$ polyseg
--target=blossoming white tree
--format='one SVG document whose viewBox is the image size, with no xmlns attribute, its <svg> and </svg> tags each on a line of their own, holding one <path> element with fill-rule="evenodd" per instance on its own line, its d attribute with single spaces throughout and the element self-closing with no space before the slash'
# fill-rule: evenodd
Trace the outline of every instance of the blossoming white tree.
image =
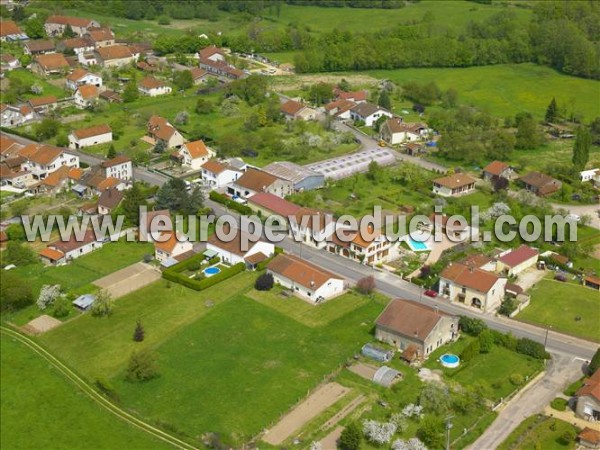
<svg viewBox="0 0 600 450">
<path fill-rule="evenodd" d="M 61 288 L 60 285 L 43 285 L 41 289 L 40 294 L 37 301 L 37 305 L 40 310 L 44 310 L 49 306 L 60 296 L 60 292 Z"/>
<path fill-rule="evenodd" d="M 384 423 L 373 420 L 365 420 L 363 423 L 363 432 L 368 440 L 379 445 L 389 443 L 391 439 L 396 432 L 397 428 L 396 424 L 389 422 L 384 422 Z"/>
</svg>

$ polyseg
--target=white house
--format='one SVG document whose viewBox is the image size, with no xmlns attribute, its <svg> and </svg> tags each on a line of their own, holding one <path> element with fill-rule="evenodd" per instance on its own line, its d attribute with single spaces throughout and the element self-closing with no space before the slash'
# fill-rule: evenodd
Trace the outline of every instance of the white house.
<svg viewBox="0 0 600 450">
<path fill-rule="evenodd" d="M 279 254 L 267 265 L 267 271 L 273 276 L 275 283 L 291 290 L 301 298 L 309 301 L 315 304 L 328 300 L 344 292 L 344 280 L 340 277 L 333 274 L 300 258 L 291 255 Z"/>
<path fill-rule="evenodd" d="M 13 41 L 23 41 L 29 39 L 27 35 L 23 32 L 15 22 L 11 20 L 3 20 L 0 27 L 0 42 Z"/>
<path fill-rule="evenodd" d="M 167 148 L 180 148 L 184 143 L 184 139 L 177 129 L 170 124 L 167 120 L 162 117 L 155 115 L 151 116 L 147 125 L 147 130 L 148 136 L 152 138 L 157 143 L 161 140 Z"/>
<path fill-rule="evenodd" d="M 459 263 L 451 263 L 440 273 L 439 294 L 450 299 L 451 302 L 461 304 L 485 312 L 489 312 L 493 311 L 499 307 L 504 297 L 507 280 L 484 270 Z"/>
<path fill-rule="evenodd" d="M 524 271 L 532 267 L 535 267 L 539 258 L 539 251 L 526 245 L 521 245 L 519 248 L 501 253 L 498 257 L 496 265 L 496 271 L 506 273 L 507 276 L 515 276 Z"/>
<path fill-rule="evenodd" d="M 180 152 L 179 152 L 183 159 L 183 165 L 188 166 L 193 170 L 200 170 L 203 164 L 207 163 L 209 159 L 214 157 L 216 154 L 213 150 L 206 146 L 202 140 L 196 140 L 198 141 L 188 142 L 182 145 Z"/>
<path fill-rule="evenodd" d="M 283 198 L 294 193 L 293 183 L 289 180 L 285 180 L 270 174 L 264 171 L 253 168 L 248 168 L 243 175 L 231 184 L 228 188 L 229 193 L 243 198 L 247 198 L 259 192 L 268 192 Z"/>
<path fill-rule="evenodd" d="M 101 76 L 88 72 L 86 70 L 78 68 L 72 71 L 66 78 L 66 87 L 74 91 L 78 89 L 79 86 L 86 85 L 92 85 L 97 87 L 101 87 L 103 85 L 103 81 Z"/>
<path fill-rule="evenodd" d="M 35 178 L 40 180 L 46 178 L 47 175 L 63 166 L 74 167 L 79 167 L 79 156 L 65 152 L 60 148 L 43 144 L 28 144 L 19 151 L 19 156 L 25 157 L 26 161 L 22 164 L 22 168 L 32 173 Z"/>
<path fill-rule="evenodd" d="M 287 120 L 302 120 L 306 121 L 311 120 L 315 120 L 317 116 L 317 111 L 312 108 L 308 105 L 298 102 L 294 100 L 288 100 L 281 105 L 280 110 L 286 119 Z"/>
<path fill-rule="evenodd" d="M 380 117 L 385 116 L 390 118 L 393 116 L 391 112 L 374 104 L 368 102 L 364 102 L 358 104 L 351 109 L 350 112 L 351 119 L 354 121 L 361 121 L 365 123 L 365 126 L 372 127 L 373 125 Z"/>
<path fill-rule="evenodd" d="M 104 161 L 100 165 L 101 168 L 104 169 L 104 173 L 107 178 L 111 177 L 127 181 L 133 179 L 133 165 L 132 160 L 128 157 L 124 155 L 119 155 L 114 158 Z"/>
<path fill-rule="evenodd" d="M 76 108 L 83 109 L 92 108 L 98 101 L 99 96 L 99 92 L 98 88 L 94 85 L 89 85 L 85 84 L 78 87 L 74 95 L 74 100 Z"/>
<path fill-rule="evenodd" d="M 495 178 L 504 178 L 508 180 L 514 179 L 517 173 L 507 164 L 503 162 L 499 161 L 493 161 L 484 168 L 482 175 L 484 180 L 492 181 Z"/>
<path fill-rule="evenodd" d="M 29 105 L 23 104 L 19 106 L 0 104 L 0 125 L 4 127 L 9 127 L 18 126 L 35 119 L 35 112 Z"/>
<path fill-rule="evenodd" d="M 326 243 L 328 252 L 339 254 L 343 256 L 368 265 L 378 264 L 386 261 L 391 258 L 391 254 L 392 244 L 386 236 L 380 232 L 369 227 L 368 234 L 356 230 L 343 232 L 348 236 L 348 240 L 341 240 L 336 236 Z"/>
<path fill-rule="evenodd" d="M 93 52 L 94 58 L 97 64 L 106 68 L 113 67 L 122 67 L 132 63 L 132 62 L 137 60 L 136 54 L 132 53 L 130 48 L 127 46 L 118 44 L 115 45 L 98 48 Z"/>
<path fill-rule="evenodd" d="M 125 192 L 116 188 L 110 188 L 103 191 L 98 199 L 97 204 L 97 210 L 98 214 L 103 215 L 111 214 L 119 205 L 124 198 Z"/>
<path fill-rule="evenodd" d="M 467 174 L 461 173 L 456 173 L 454 174 L 439 178 L 433 180 L 433 193 L 442 196 L 456 196 L 470 193 L 474 191 L 476 180 Z"/>
<path fill-rule="evenodd" d="M 47 248 L 55 251 L 55 256 L 59 257 L 59 252 L 63 254 L 62 259 L 68 261 L 89 253 L 102 247 L 103 243 L 101 240 L 97 239 L 93 230 L 87 230 L 81 240 L 77 240 L 77 236 L 74 232 L 68 241 L 57 241 L 48 245 Z M 45 255 L 41 251 L 40 255 L 44 261 Z"/>
<path fill-rule="evenodd" d="M 62 35 L 67 27 L 70 26 L 73 32 L 81 37 L 86 33 L 88 29 L 101 26 L 96 20 L 78 17 L 74 17 L 57 15 L 51 15 L 46 20 L 44 27 L 48 36 L 53 36 Z"/>
<path fill-rule="evenodd" d="M 213 189 L 218 189 L 226 186 L 236 181 L 243 173 L 243 171 L 233 168 L 229 164 L 216 161 L 217 160 L 209 160 L 201 166 L 201 172 L 204 183 Z"/>
<path fill-rule="evenodd" d="M 229 241 L 220 240 L 216 232 L 208 238 L 206 249 L 217 253 L 222 262 L 232 265 L 243 262 L 249 265 L 253 265 L 274 255 L 275 249 L 274 244 L 260 240 L 256 242 L 250 241 L 251 236 L 241 231 L 236 230 L 237 234 Z M 247 243 L 246 247 L 243 246 Z"/>
<path fill-rule="evenodd" d="M 104 124 L 102 125 L 94 126 L 77 130 L 73 130 L 68 136 L 69 142 L 69 148 L 78 149 L 100 144 L 112 142 L 113 138 L 111 129 L 109 125 Z"/>
<path fill-rule="evenodd" d="M 89 39 L 81 37 L 74 37 L 76 38 L 66 39 L 62 41 L 57 44 L 57 49 L 62 52 L 68 51 L 72 51 L 76 55 L 93 52 L 95 46 Z"/>
<path fill-rule="evenodd" d="M 297 213 L 290 218 L 289 230 L 289 234 L 294 240 L 308 244 L 318 248 L 323 248 L 327 245 L 328 241 L 334 234 L 336 227 L 335 221 L 331 215 L 318 210 L 306 208 L 301 208 Z"/>
<path fill-rule="evenodd" d="M 160 262 L 162 262 L 169 258 L 173 258 L 189 251 L 193 250 L 193 243 L 188 241 L 184 235 L 177 236 L 175 231 L 165 231 L 159 235 L 158 240 L 154 242 L 155 252 L 155 258 Z"/>
<path fill-rule="evenodd" d="M 172 92 L 172 88 L 165 83 L 153 77 L 149 76 L 142 79 L 138 85 L 138 89 L 141 94 L 147 96 L 153 97 L 168 94 Z"/>
<path fill-rule="evenodd" d="M 3 53 L 0 57 L 0 63 L 2 70 L 10 71 L 11 70 L 21 67 L 21 64 L 19 60 L 12 55 L 7 53 Z"/>
<path fill-rule="evenodd" d="M 380 137 L 391 145 L 419 141 L 423 139 L 427 136 L 428 130 L 427 125 L 420 123 L 405 123 L 402 118 L 398 117 L 390 118 L 381 126 L 380 133 Z"/>
<path fill-rule="evenodd" d="M 594 169 L 584 170 L 579 173 L 581 183 L 582 182 L 592 181 L 597 174 L 600 170 L 600 169 L 596 168 Z"/>
</svg>

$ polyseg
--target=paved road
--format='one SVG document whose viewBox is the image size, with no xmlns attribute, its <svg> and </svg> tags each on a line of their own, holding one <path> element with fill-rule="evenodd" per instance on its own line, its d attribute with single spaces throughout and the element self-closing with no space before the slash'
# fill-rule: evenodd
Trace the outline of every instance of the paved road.
<svg viewBox="0 0 600 450">
<path fill-rule="evenodd" d="M 571 214 L 582 216 L 587 215 L 591 217 L 591 222 L 590 220 L 589 226 L 600 229 L 600 216 L 599 218 L 600 205 L 596 203 L 597 204 L 585 205 L 567 205 L 563 204 L 551 203 L 551 206 L 556 210 L 562 209 L 566 210 Z"/>
<path fill-rule="evenodd" d="M 134 179 L 146 182 L 152 185 L 162 186 L 169 179 L 166 176 L 140 167 L 134 167 Z M 82 151 L 68 148 L 65 148 L 65 151 L 77 155 L 81 162 L 85 163 L 91 166 L 100 164 L 105 158 L 95 155 L 91 155 Z M 1 134 L 5 134 L 23 145 L 33 144 L 37 144 L 38 142 L 19 136 L 4 132 Z"/>
<path fill-rule="evenodd" d="M 542 411 L 548 403 L 554 399 L 567 386 L 583 375 L 583 361 L 579 360 L 568 354 L 554 354 L 543 376 L 537 379 L 509 401 L 492 424 L 468 449 L 470 450 L 491 449 L 497 448 L 523 420 Z"/>
</svg>

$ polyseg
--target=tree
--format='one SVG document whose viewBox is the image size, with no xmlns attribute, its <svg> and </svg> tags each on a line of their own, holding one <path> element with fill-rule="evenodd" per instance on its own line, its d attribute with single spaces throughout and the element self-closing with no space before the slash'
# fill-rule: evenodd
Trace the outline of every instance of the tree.
<svg viewBox="0 0 600 450">
<path fill-rule="evenodd" d="M 116 150 L 113 144 L 111 144 L 106 155 L 107 159 L 112 159 L 116 157 L 117 155 Z"/>
<path fill-rule="evenodd" d="M 364 295 L 368 295 L 372 293 L 376 286 L 376 282 L 374 276 L 367 276 L 362 278 L 357 281 L 356 288 L 358 292 Z"/>
<path fill-rule="evenodd" d="M 173 177 L 158 190 L 156 197 L 156 209 L 168 209 L 172 211 L 187 215 L 192 214 L 196 214 L 203 205 L 203 196 L 201 191 L 197 187 L 191 192 L 188 191 L 184 181 Z"/>
<path fill-rule="evenodd" d="M 133 352 L 130 357 L 126 372 L 126 380 L 134 382 L 142 382 L 150 380 L 158 376 L 157 355 L 149 349 L 141 349 Z"/>
<path fill-rule="evenodd" d="M 7 247 L 3 256 L 4 256 L 6 262 L 20 266 L 35 263 L 37 260 L 37 256 L 35 252 L 28 246 L 22 243 L 14 241 L 8 241 Z"/>
<path fill-rule="evenodd" d="M 548 123 L 552 123 L 556 121 L 558 117 L 558 109 L 555 98 L 553 97 L 548 107 L 547 108 L 545 115 L 545 122 Z"/>
<path fill-rule="evenodd" d="M 176 71 L 173 76 L 173 81 L 176 86 L 181 90 L 185 90 L 191 88 L 194 83 L 192 74 L 190 70 L 183 70 L 181 71 Z"/>
<path fill-rule="evenodd" d="M 196 103 L 195 112 L 202 115 L 205 114 L 210 114 L 213 110 L 213 104 L 211 101 L 201 98 L 199 98 Z"/>
<path fill-rule="evenodd" d="M 112 299 L 110 294 L 105 290 L 100 290 L 97 295 L 92 305 L 91 312 L 92 316 L 97 317 L 102 317 L 109 316 L 112 312 Z"/>
<path fill-rule="evenodd" d="M 72 28 L 70 24 L 69 25 L 68 23 L 63 32 L 63 37 L 66 38 L 74 38 L 76 35 Z"/>
<path fill-rule="evenodd" d="M 174 120 L 175 124 L 180 125 L 184 125 L 188 123 L 189 121 L 189 115 L 187 111 L 182 111 L 178 112 Z"/>
<path fill-rule="evenodd" d="M 382 445 L 390 442 L 391 439 L 396 432 L 397 428 L 395 424 L 391 422 L 380 422 L 373 420 L 365 420 L 363 423 L 363 432 L 366 438 L 370 441 L 378 445 Z"/>
<path fill-rule="evenodd" d="M 40 293 L 37 301 L 37 305 L 40 310 L 45 310 L 48 306 L 52 305 L 57 298 L 61 295 L 61 289 L 60 285 L 43 285 L 40 291 Z"/>
<path fill-rule="evenodd" d="M 599 368 L 600 370 L 600 346 L 596 351 L 588 365 L 587 371 L 589 375 L 593 375 Z"/>
<path fill-rule="evenodd" d="M 573 151 L 572 162 L 574 166 L 578 171 L 583 170 L 588 162 L 589 158 L 589 153 L 592 141 L 591 133 L 587 127 L 581 126 L 577 129 L 576 139 L 574 144 Z"/>
<path fill-rule="evenodd" d="M 457 106 L 458 104 L 458 93 L 454 88 L 450 88 L 446 91 L 445 91 L 442 97 L 443 106 L 447 108 L 453 108 Z"/>
<path fill-rule="evenodd" d="M 537 124 L 534 118 L 527 114 L 518 120 L 518 127 L 516 137 L 516 148 L 523 149 L 536 149 L 542 142 L 542 137 L 540 132 L 539 132 Z"/>
<path fill-rule="evenodd" d="M 380 93 L 378 99 L 378 105 L 382 108 L 387 109 L 385 110 L 391 111 L 392 107 L 391 101 L 388 93 L 386 89 L 382 89 Z"/>
<path fill-rule="evenodd" d="M 419 396 L 419 405 L 422 406 L 425 411 L 430 412 L 436 415 L 441 415 L 447 412 L 451 403 L 451 398 L 448 391 L 448 388 L 440 383 L 430 382 L 425 385 Z"/>
<path fill-rule="evenodd" d="M 124 102 L 127 103 L 133 102 L 138 99 L 139 95 L 138 86 L 136 80 L 132 78 L 127 84 L 124 89 L 122 97 Z"/>
<path fill-rule="evenodd" d="M 155 145 L 153 149 L 153 152 L 158 154 L 162 154 L 168 148 L 163 140 L 158 140 Z"/>
<path fill-rule="evenodd" d="M 255 289 L 259 291 L 267 291 L 272 289 L 274 284 L 274 282 L 272 274 L 268 273 L 264 273 L 259 276 L 256 280 L 255 285 Z"/>
<path fill-rule="evenodd" d="M 355 422 L 351 422 L 342 432 L 339 439 L 339 445 L 342 450 L 357 450 L 359 449 L 362 437 L 360 430 L 358 426 Z"/>
<path fill-rule="evenodd" d="M 139 225 L 139 207 L 147 204 L 140 188 L 140 183 L 134 182 L 131 188 L 125 191 L 125 194 L 121 206 L 124 214 L 127 220 L 130 224 L 135 226 Z"/>
<path fill-rule="evenodd" d="M 23 30 L 27 36 L 31 39 L 40 39 L 46 37 L 46 34 L 43 20 L 39 17 L 34 17 L 30 18 L 24 22 L 23 26 Z"/>
<path fill-rule="evenodd" d="M 383 115 L 377 119 L 373 125 L 373 130 L 377 132 L 379 132 L 383 124 L 389 119 L 387 116 Z"/>
<path fill-rule="evenodd" d="M 565 429 L 561 435 L 560 440 L 561 441 L 563 445 L 567 446 L 571 444 L 575 439 L 577 435 L 577 434 L 573 428 L 573 427 L 570 426 L 566 429 Z"/>
<path fill-rule="evenodd" d="M 70 303 L 68 298 L 66 296 L 62 295 L 55 300 L 53 304 L 52 315 L 57 318 L 61 318 L 66 317 L 69 313 L 69 307 Z"/>
<path fill-rule="evenodd" d="M 437 449 L 443 447 L 443 424 L 436 418 L 432 416 L 427 416 L 422 422 L 420 427 L 417 431 L 417 437 L 429 448 L 433 448 Z"/>
<path fill-rule="evenodd" d="M 14 311 L 19 310 L 34 303 L 34 299 L 30 281 L 24 279 L 11 271 L 3 271 L 0 286 L 0 310 L 5 311 Z"/>
<path fill-rule="evenodd" d="M 493 349 L 495 339 L 494 334 L 490 329 L 488 329 L 481 332 L 478 338 L 480 346 L 480 353 L 488 353 Z"/>
<path fill-rule="evenodd" d="M 517 308 L 516 300 L 511 297 L 508 297 L 503 300 L 499 309 L 498 308 L 498 313 L 502 315 L 509 317 Z"/>
<path fill-rule="evenodd" d="M 37 139 L 41 141 L 49 139 L 57 135 L 61 125 L 57 120 L 47 117 L 35 126 L 35 130 L 34 132 Z"/>
<path fill-rule="evenodd" d="M 500 176 L 494 175 L 493 175 L 490 181 L 491 181 L 492 187 L 494 191 L 496 193 L 507 189 L 509 185 L 509 181 L 505 178 Z"/>
<path fill-rule="evenodd" d="M 368 166 L 368 170 L 366 176 L 369 179 L 373 181 L 377 181 L 381 172 L 381 166 L 377 163 L 378 162 L 374 160 L 370 162 Z"/>
<path fill-rule="evenodd" d="M 145 335 L 145 331 L 141 322 L 141 320 L 137 320 L 136 325 L 133 336 L 133 340 L 136 342 L 142 342 L 144 339 Z"/>
<path fill-rule="evenodd" d="M 320 82 L 312 85 L 309 91 L 309 97 L 310 101 L 317 105 L 321 105 L 330 101 L 333 97 L 333 90 L 332 85 L 324 82 Z"/>
</svg>

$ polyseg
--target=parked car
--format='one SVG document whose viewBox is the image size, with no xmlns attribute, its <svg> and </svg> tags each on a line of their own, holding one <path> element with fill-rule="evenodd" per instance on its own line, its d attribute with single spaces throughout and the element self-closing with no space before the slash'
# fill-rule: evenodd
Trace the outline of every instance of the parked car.
<svg viewBox="0 0 600 450">
<path fill-rule="evenodd" d="M 434 298 L 437 297 L 438 294 L 435 290 L 429 289 L 424 292 L 424 293 L 426 296 Z"/>
</svg>

